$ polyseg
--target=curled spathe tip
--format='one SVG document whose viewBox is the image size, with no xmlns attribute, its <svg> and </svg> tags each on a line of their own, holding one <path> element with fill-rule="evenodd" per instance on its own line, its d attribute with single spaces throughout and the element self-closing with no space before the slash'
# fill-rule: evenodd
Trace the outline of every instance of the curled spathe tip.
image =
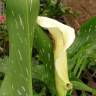
<svg viewBox="0 0 96 96">
<path fill-rule="evenodd" d="M 75 30 L 71 27 L 67 25 L 63 24 L 60 22 L 54 19 L 48 18 L 49 17 L 38 16 L 37 21 L 38 24 L 42 27 L 46 29 L 56 28 L 57 29 L 61 32 L 62 32 L 64 37 L 65 37 L 64 40 L 65 38 L 64 42 L 65 40 L 64 49 L 63 51 L 67 50 L 72 44 L 74 42 L 75 38 Z"/>
</svg>

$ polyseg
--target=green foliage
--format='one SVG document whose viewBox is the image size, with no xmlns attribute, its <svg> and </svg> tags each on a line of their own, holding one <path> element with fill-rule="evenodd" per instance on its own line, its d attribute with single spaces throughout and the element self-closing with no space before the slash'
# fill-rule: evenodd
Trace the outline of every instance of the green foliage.
<svg viewBox="0 0 96 96">
<path fill-rule="evenodd" d="M 62 3 L 62 0 L 40 0 L 40 15 L 47 16 L 52 18 L 59 18 L 60 19 L 60 18 L 63 19 L 64 17 L 63 16 L 65 15 L 71 15 L 77 17 L 79 15 L 80 15 L 79 12 L 74 12 L 74 11 L 72 11 L 72 9 L 70 7 L 64 6 L 64 4 Z M 63 18 L 62 17 L 63 17 Z M 62 22 L 63 22 L 63 21 Z"/>
<path fill-rule="evenodd" d="M 66 9 L 64 7 L 61 3 L 61 0 L 39 0 L 41 1 L 40 8 L 40 14 L 44 16 L 52 17 L 56 17 L 64 15 L 66 13 Z"/>
<path fill-rule="evenodd" d="M 77 35 L 76 39 L 73 45 L 69 48 L 68 52 L 69 58 L 70 70 L 72 70 L 75 76 L 79 78 L 82 71 L 83 70 L 85 70 L 83 69 L 87 67 L 86 66 L 94 61 L 95 61 L 96 57 L 96 53 L 95 55 L 96 49 L 96 43 L 95 45 L 96 41 L 96 17 L 93 17 L 93 18 L 81 26 L 80 30 Z"/>
<path fill-rule="evenodd" d="M 82 90 L 85 91 L 90 92 L 94 94 L 96 94 L 96 89 L 91 88 L 83 83 L 84 82 L 76 81 L 72 81 L 72 82 L 74 89 Z"/>
<path fill-rule="evenodd" d="M 53 52 L 52 43 L 49 37 L 48 38 L 48 34 L 45 33 L 41 28 L 37 26 L 36 29 L 34 36 L 35 36 L 34 41 L 34 48 L 36 48 L 39 54 L 38 55 L 40 62 L 41 60 L 43 64 L 35 64 L 37 63 L 33 64 L 33 73 L 32 71 L 33 75 L 31 75 L 35 78 L 36 78 L 42 81 L 46 84 L 47 84 L 47 85 L 51 92 L 53 94 L 55 94 L 55 84 L 54 80 L 55 82 L 54 77 L 54 65 Z M 55 95 L 53 95 L 51 95 L 53 96 Z"/>
<path fill-rule="evenodd" d="M 0 95 L 3 96 L 33 96 L 32 93 L 32 81 L 31 70 L 32 60 L 31 56 L 32 50 L 32 46 L 34 31 L 35 28 L 34 27 L 36 22 L 37 14 L 38 16 L 39 1 L 37 0 L 24 0 L 26 1 L 20 0 L 14 0 L 16 1 L 11 0 L 7 0 L 6 2 L 7 8 L 6 6 L 7 24 L 9 35 L 9 41 L 10 43 L 9 50 L 8 65 L 6 70 L 5 77 L 0 90 Z M 5 58 L 4 59 L 5 61 Z"/>
<path fill-rule="evenodd" d="M 8 57 L 4 57 L 4 59 L 0 59 L 0 72 L 6 73 L 6 69 L 8 64 Z"/>
<path fill-rule="evenodd" d="M 69 74 L 71 80 L 72 78 L 73 82 L 72 82 L 74 87 L 77 89 L 91 92 L 94 94 L 96 94 L 96 89 L 93 89 L 89 87 L 88 86 L 83 84 L 84 83 L 79 82 L 77 78 L 80 78 L 80 76 L 82 72 L 82 71 L 86 70 L 85 68 L 92 65 L 90 64 L 93 64 L 93 61 L 95 66 L 96 66 L 95 63 L 96 65 L 96 53 L 95 55 L 96 49 L 96 43 L 95 45 L 96 41 L 96 17 L 91 18 L 88 22 L 87 22 L 81 26 L 80 30 L 77 35 L 76 39 L 72 46 L 69 48 L 68 53 L 69 69 Z M 76 80 L 75 82 L 73 81 Z"/>
</svg>

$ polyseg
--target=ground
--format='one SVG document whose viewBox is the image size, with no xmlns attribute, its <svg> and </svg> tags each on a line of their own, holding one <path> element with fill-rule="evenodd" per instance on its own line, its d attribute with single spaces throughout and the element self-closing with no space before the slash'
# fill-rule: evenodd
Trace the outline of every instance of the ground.
<svg viewBox="0 0 96 96">
<path fill-rule="evenodd" d="M 80 26 L 80 25 L 93 16 L 96 16 L 96 0 L 62 0 L 62 1 L 65 7 L 66 6 L 71 7 L 72 11 L 78 12 L 80 14 L 76 17 L 72 16 L 66 16 L 64 17 L 66 22 L 72 26 L 73 27 L 77 29 L 78 30 Z"/>
</svg>

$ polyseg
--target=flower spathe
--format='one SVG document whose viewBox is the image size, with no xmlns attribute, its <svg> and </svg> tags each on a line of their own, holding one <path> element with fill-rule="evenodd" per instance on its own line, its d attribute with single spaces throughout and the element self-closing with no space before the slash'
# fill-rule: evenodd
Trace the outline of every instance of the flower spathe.
<svg viewBox="0 0 96 96">
<path fill-rule="evenodd" d="M 66 96 L 67 91 L 71 88 L 72 88 L 72 86 L 69 80 L 68 74 L 67 59 L 67 49 L 71 46 L 75 39 L 75 30 L 69 26 L 66 25 L 61 23 L 58 21 L 47 17 L 39 16 L 38 15 L 37 22 L 41 27 L 42 27 L 46 29 L 48 29 L 49 33 L 51 34 L 54 41 L 55 41 L 54 56 L 54 61 L 55 65 L 54 63 L 55 69 L 55 79 L 57 92 L 57 96 Z"/>
</svg>

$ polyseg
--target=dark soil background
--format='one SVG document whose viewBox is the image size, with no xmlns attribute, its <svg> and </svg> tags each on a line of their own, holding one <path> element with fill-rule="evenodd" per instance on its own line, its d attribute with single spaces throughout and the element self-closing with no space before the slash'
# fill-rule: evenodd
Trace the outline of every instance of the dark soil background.
<svg viewBox="0 0 96 96">
<path fill-rule="evenodd" d="M 70 15 L 64 16 L 64 18 L 67 24 L 68 23 L 69 24 L 77 29 L 79 29 L 80 25 L 86 21 L 93 16 L 96 16 L 96 0 L 60 0 L 63 2 L 64 6 L 70 7 L 73 12 L 77 12 L 80 14 L 76 17 L 72 16 L 73 15 L 69 16 Z"/>
</svg>

